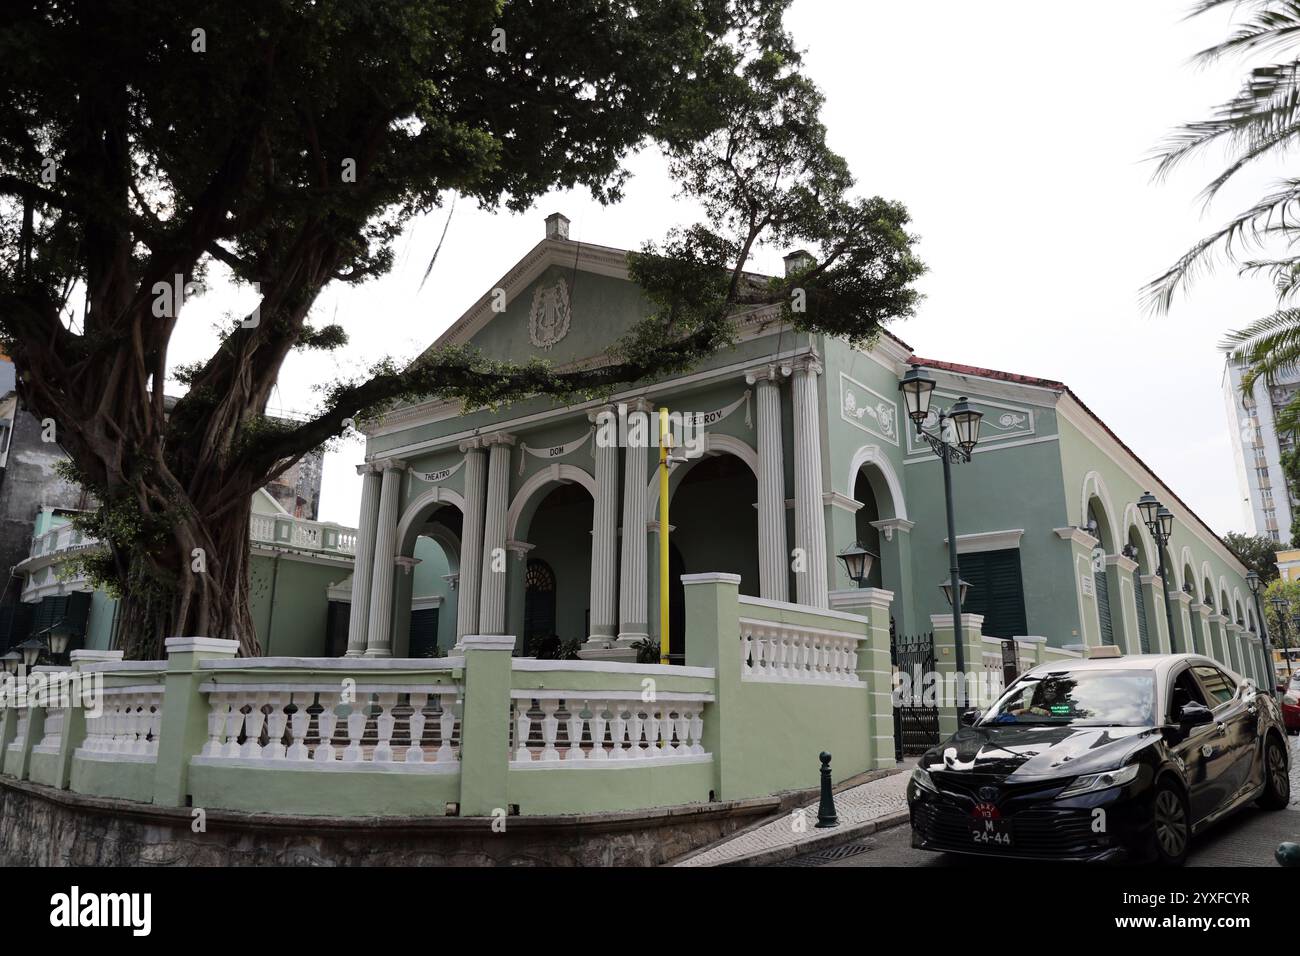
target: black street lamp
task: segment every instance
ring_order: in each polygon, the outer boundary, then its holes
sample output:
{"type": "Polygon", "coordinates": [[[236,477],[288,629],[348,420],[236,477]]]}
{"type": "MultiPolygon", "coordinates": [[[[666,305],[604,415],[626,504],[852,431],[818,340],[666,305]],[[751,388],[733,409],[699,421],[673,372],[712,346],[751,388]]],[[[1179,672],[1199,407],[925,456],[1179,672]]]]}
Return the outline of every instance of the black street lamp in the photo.
{"type": "MultiPolygon", "coordinates": [[[[942,462],[950,563],[949,587],[946,592],[952,606],[955,648],[955,667],[958,675],[964,675],[965,668],[961,618],[962,601],[965,595],[961,586],[952,489],[951,466],[953,462],[969,462],[978,439],[982,413],[973,408],[965,397],[961,397],[950,409],[938,411],[938,434],[927,432],[922,425],[931,415],[930,404],[935,385],[934,379],[918,365],[913,364],[900,382],[899,389],[903,394],[909,416],[915,427],[917,435],[925,440],[942,462]],[[952,443],[948,436],[948,423],[952,426],[952,443]]],[[[964,705],[964,694],[959,691],[958,707],[964,705]]],[[[959,687],[965,687],[964,676],[959,682],[959,687]]]]}
{"type": "Polygon", "coordinates": [[[29,669],[38,662],[42,654],[47,651],[45,643],[34,637],[32,637],[16,646],[16,650],[21,654],[23,667],[29,669]]]}
{"type": "Polygon", "coordinates": [[[1265,672],[1269,677],[1270,681],[1269,692],[1271,696],[1276,694],[1277,677],[1270,639],[1264,615],[1260,603],[1261,580],[1259,574],[1253,569],[1246,574],[1246,580],[1254,602],[1255,614],[1260,630],[1262,651],[1265,658],[1265,672]]]}
{"type": "Polygon", "coordinates": [[[1287,611],[1289,607],[1289,601],[1280,595],[1275,595],[1269,602],[1273,609],[1278,622],[1278,628],[1282,639],[1287,666],[1289,671],[1291,662],[1291,650],[1287,624],[1287,611]]]}
{"type": "Polygon", "coordinates": [[[1173,530],[1173,516],[1171,511],[1162,505],[1148,490],[1139,498],[1137,505],[1143,521],[1157,546],[1158,564],[1158,573],[1161,579],[1161,583],[1170,642],[1172,647],[1176,638],[1173,613],[1169,593],[1165,564],[1165,551],[1173,530]]]}
{"type": "Polygon", "coordinates": [[[870,573],[875,555],[864,548],[860,543],[855,541],[852,545],[839,552],[837,556],[843,563],[848,577],[857,584],[860,589],[866,587],[866,581],[870,573]]]}
{"type": "MultiPolygon", "coordinates": [[[[953,603],[952,596],[952,590],[953,586],[951,580],[947,579],[940,582],[939,586],[944,594],[946,602],[951,607],[953,603]]],[[[958,580],[958,601],[960,605],[965,605],[970,585],[964,580],[958,580]]]]}

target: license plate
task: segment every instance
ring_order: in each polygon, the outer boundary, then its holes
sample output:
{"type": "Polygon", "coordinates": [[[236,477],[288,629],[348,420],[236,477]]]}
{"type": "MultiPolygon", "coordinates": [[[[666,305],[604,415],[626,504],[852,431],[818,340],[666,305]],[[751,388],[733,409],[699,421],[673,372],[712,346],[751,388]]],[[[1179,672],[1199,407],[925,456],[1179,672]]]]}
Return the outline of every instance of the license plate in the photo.
{"type": "Polygon", "coordinates": [[[1010,821],[1003,819],[971,819],[970,824],[970,830],[972,843],[980,846],[1001,847],[1008,847],[1012,845],[1012,834],[1010,821]]]}

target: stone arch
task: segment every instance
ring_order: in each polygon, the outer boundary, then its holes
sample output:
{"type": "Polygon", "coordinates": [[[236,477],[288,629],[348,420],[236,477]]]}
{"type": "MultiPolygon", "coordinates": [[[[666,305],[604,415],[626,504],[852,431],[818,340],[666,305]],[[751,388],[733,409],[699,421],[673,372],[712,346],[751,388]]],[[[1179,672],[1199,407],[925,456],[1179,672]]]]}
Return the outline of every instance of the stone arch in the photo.
{"type": "MultiPolygon", "coordinates": [[[[670,502],[678,486],[687,473],[706,456],[715,456],[721,454],[731,454],[745,463],[757,481],[758,477],[758,459],[756,450],[742,440],[729,435],[706,432],[704,438],[703,453],[671,469],[669,477],[669,498],[670,502]]],[[[647,492],[646,521],[657,521],[659,504],[659,478],[656,470],[649,482],[647,492]]]]}
{"type": "Polygon", "coordinates": [[[1184,545],[1179,554],[1179,565],[1182,569],[1179,575],[1179,588],[1185,591],[1189,584],[1192,588],[1191,592],[1192,597],[1199,602],[1199,587],[1196,582],[1196,576],[1194,568],[1194,558],[1190,547],[1184,545]]]}
{"type": "Polygon", "coordinates": [[[551,484],[577,483],[585,488],[594,500],[597,493],[597,486],[594,477],[584,470],[573,465],[553,463],[529,477],[519,489],[512,500],[507,513],[506,538],[512,540],[518,539],[518,529],[522,522],[525,526],[543,497],[540,492],[551,484]]]}
{"type": "MultiPolygon", "coordinates": [[[[418,536],[418,528],[427,522],[428,518],[444,505],[449,505],[458,509],[463,516],[465,509],[465,502],[463,496],[455,490],[438,486],[434,486],[413,500],[406,508],[398,524],[396,540],[398,555],[406,554],[414,544],[414,538],[418,536]],[[412,535],[414,529],[417,533],[412,535]]],[[[457,537],[456,546],[459,555],[459,541],[457,537]]]]}
{"type": "Polygon", "coordinates": [[[1102,545],[1110,553],[1117,551],[1118,529],[1121,523],[1116,520],[1116,514],[1108,491],[1103,480],[1098,472],[1092,471],[1085,477],[1081,487],[1080,508],[1080,527],[1086,527],[1089,521],[1089,504],[1095,500],[1099,506],[1096,510],[1098,522],[1104,526],[1102,530],[1109,535],[1109,541],[1102,537],[1102,545]]]}
{"type": "Polygon", "coordinates": [[[887,506],[893,510],[891,517],[907,520],[906,501],[901,481],[888,456],[878,445],[864,445],[855,452],[850,465],[846,489],[849,496],[853,495],[858,475],[865,468],[870,467],[867,474],[878,504],[882,509],[887,506]]]}
{"type": "Polygon", "coordinates": [[[1154,544],[1138,516],[1136,506],[1131,504],[1126,508],[1122,521],[1125,543],[1135,545],[1138,552],[1138,563],[1143,574],[1154,574],[1159,566],[1159,558],[1155,551],[1154,544]]]}

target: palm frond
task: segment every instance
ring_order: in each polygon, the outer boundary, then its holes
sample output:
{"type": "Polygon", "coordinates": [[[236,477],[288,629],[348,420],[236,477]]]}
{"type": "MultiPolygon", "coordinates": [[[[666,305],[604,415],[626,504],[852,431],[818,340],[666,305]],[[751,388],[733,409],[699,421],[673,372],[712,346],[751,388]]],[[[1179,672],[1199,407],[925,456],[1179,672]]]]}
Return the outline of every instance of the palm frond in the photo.
{"type": "Polygon", "coordinates": [[[1210,63],[1232,53],[1257,53],[1270,52],[1290,46],[1300,37],[1300,2],[1296,0],[1271,0],[1253,5],[1260,8],[1227,39],[1201,51],[1193,57],[1193,62],[1210,63]]]}
{"type": "Polygon", "coordinates": [[[1155,155],[1158,161],[1153,179],[1162,180],[1186,159],[1221,141],[1229,151],[1243,151],[1228,170],[1205,190],[1210,196],[1245,164],[1285,143],[1300,132],[1300,62],[1255,68],[1251,73],[1236,96],[1217,107],[1211,119],[1187,124],[1166,139],[1155,155]]]}
{"type": "Polygon", "coordinates": [[[1261,376],[1270,386],[1282,375],[1293,371],[1300,362],[1300,309],[1282,309],[1256,320],[1244,328],[1227,333],[1219,346],[1233,362],[1246,367],[1242,382],[1242,389],[1248,391],[1261,376]]]}
{"type": "Polygon", "coordinates": [[[1145,307],[1154,312],[1167,313],[1175,295],[1200,273],[1213,270],[1218,252],[1231,257],[1237,245],[1256,245],[1268,234],[1300,227],[1300,179],[1285,179],[1278,183],[1279,188],[1231,220],[1224,226],[1199,241],[1164,273],[1144,286],[1141,294],[1145,307]]]}

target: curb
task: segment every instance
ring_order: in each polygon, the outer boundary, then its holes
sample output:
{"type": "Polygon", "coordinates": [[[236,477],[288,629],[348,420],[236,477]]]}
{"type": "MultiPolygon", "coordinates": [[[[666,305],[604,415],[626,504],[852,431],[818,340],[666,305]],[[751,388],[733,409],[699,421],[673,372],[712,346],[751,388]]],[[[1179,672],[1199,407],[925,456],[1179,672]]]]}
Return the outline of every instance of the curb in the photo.
{"type": "Polygon", "coordinates": [[[895,827],[909,822],[910,815],[906,809],[842,828],[838,827],[823,835],[801,842],[759,851],[717,864],[718,868],[727,867],[770,866],[858,837],[864,836],[895,827]]]}

